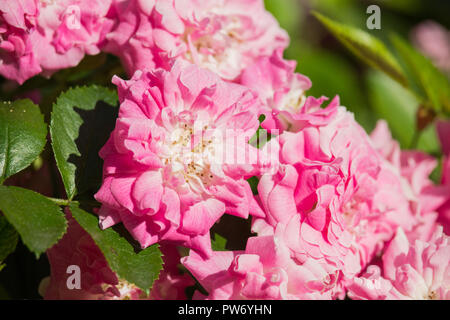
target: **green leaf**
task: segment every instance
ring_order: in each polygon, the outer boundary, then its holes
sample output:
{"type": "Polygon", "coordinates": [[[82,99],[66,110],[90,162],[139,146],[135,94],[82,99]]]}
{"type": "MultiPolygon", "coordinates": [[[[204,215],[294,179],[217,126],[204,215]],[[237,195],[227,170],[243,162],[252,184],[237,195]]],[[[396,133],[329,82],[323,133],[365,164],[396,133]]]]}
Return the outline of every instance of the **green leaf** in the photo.
{"type": "MultiPolygon", "coordinates": [[[[420,103],[415,96],[388,77],[380,72],[373,71],[367,74],[367,83],[369,95],[369,99],[373,109],[379,118],[385,119],[388,123],[394,138],[399,141],[402,149],[410,148],[416,131],[416,114],[420,103]]],[[[428,126],[420,136],[417,148],[423,151],[431,153],[438,153],[440,149],[434,126],[428,126]]]]}
{"type": "Polygon", "coordinates": [[[37,258],[60,239],[66,231],[67,223],[60,207],[45,197],[33,191],[17,187],[0,186],[0,209],[4,214],[7,219],[14,227],[20,235],[23,242],[30,250],[35,253],[37,258]]]}
{"type": "Polygon", "coordinates": [[[420,89],[419,93],[425,96],[430,103],[423,106],[430,107],[436,112],[444,111],[450,115],[450,84],[446,76],[439,71],[432,63],[430,60],[425,57],[399,36],[394,35],[390,38],[393,44],[406,65],[412,77],[411,81],[411,87],[418,85],[420,89]]]}
{"type": "Polygon", "coordinates": [[[79,208],[77,204],[71,203],[70,208],[73,216],[82,227],[89,233],[104,255],[112,270],[117,273],[119,277],[137,286],[147,292],[151,289],[153,282],[157,279],[162,268],[162,262],[161,253],[157,244],[142,250],[136,242],[126,238],[116,231],[114,227],[105,230],[101,230],[98,224],[98,217],[79,208]]]}
{"type": "Polygon", "coordinates": [[[0,184],[7,178],[27,167],[37,158],[44,148],[46,141],[47,127],[38,106],[27,99],[10,102],[0,102],[0,184]]]}
{"type": "Polygon", "coordinates": [[[97,154],[105,143],[114,127],[118,110],[116,106],[118,101],[117,94],[108,88],[96,86],[79,87],[68,90],[59,97],[53,107],[50,129],[53,149],[58,167],[62,177],[68,198],[71,200],[78,194],[97,191],[101,182],[102,174],[102,161],[97,154]]]}
{"type": "Polygon", "coordinates": [[[371,66],[385,73],[405,87],[407,87],[408,83],[406,76],[405,76],[401,67],[395,58],[381,41],[368,33],[357,28],[336,22],[316,12],[313,13],[320,22],[342,43],[355,55],[371,66]]]}
{"type": "MultiPolygon", "coordinates": [[[[18,241],[18,235],[13,226],[8,222],[4,216],[0,216],[0,266],[6,258],[9,254],[15,251],[16,246],[18,241]]],[[[1,266],[0,269],[1,271],[1,266]]]]}
{"type": "Polygon", "coordinates": [[[211,239],[211,245],[213,250],[216,251],[224,251],[228,250],[226,248],[227,241],[226,238],[223,237],[216,233],[214,233],[214,237],[215,238],[211,239]]]}

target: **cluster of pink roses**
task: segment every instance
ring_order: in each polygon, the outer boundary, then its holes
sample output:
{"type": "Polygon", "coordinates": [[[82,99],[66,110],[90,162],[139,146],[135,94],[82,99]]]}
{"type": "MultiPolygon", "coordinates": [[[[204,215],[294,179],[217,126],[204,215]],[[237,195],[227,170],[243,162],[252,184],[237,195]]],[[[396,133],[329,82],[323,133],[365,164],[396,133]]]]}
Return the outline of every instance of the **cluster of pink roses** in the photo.
{"type": "MultiPolygon", "coordinates": [[[[189,254],[167,264],[151,295],[155,298],[183,298],[180,289],[193,283],[188,277],[176,273],[174,267],[180,261],[207,291],[207,297],[197,292],[193,298],[208,299],[342,299],[348,296],[355,299],[450,299],[450,246],[447,234],[450,228],[450,146],[445,145],[450,126],[444,123],[438,125],[445,155],[442,184],[436,185],[428,178],[438,163],[432,156],[416,151],[402,151],[392,138],[385,122],[381,121],[369,137],[336,97],[324,108],[326,97],[314,98],[305,93],[312,85],[308,78],[295,72],[295,63],[282,58],[289,39],[271,15],[265,11],[262,0],[156,0],[64,1],[29,1],[13,8],[0,4],[0,73],[21,82],[40,72],[47,73],[79,63],[84,54],[94,54],[102,50],[119,56],[132,79],[126,80],[115,78],[121,105],[115,128],[99,155],[104,159],[103,183],[95,198],[103,204],[98,212],[101,228],[107,228],[121,222],[143,248],[159,242],[165,249],[183,246],[191,249],[189,254]],[[252,236],[243,251],[212,251],[210,229],[225,213],[245,219],[252,215],[252,236]],[[81,21],[80,28],[67,28],[65,7],[79,5],[81,21]],[[261,125],[271,136],[271,140],[259,148],[250,142],[260,125],[258,118],[265,117],[261,125]],[[253,194],[247,179],[258,177],[258,196],[253,194]]],[[[117,278],[87,235],[73,221],[65,238],[49,252],[53,272],[45,297],[54,298],[71,297],[61,285],[60,263],[77,260],[89,270],[82,298],[142,298],[142,292],[117,278]]]]}
{"type": "Polygon", "coordinates": [[[48,76],[58,70],[75,66],[81,61],[85,54],[94,55],[102,51],[112,53],[120,57],[124,66],[131,76],[138,69],[161,67],[169,68],[175,58],[179,58],[209,69],[220,75],[223,79],[234,80],[240,76],[243,69],[261,55],[270,55],[274,47],[287,47],[288,37],[285,31],[279,28],[274,18],[264,10],[261,0],[94,0],[90,1],[76,0],[24,0],[22,1],[3,1],[0,5],[0,74],[21,83],[39,73],[48,76]]]}

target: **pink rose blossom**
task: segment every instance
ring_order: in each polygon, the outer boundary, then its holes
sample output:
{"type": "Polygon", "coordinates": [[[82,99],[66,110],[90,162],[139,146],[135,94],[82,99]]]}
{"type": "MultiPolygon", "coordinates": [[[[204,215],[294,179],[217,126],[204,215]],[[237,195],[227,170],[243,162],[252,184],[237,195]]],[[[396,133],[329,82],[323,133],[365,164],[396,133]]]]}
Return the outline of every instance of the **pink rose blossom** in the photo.
{"type": "Polygon", "coordinates": [[[67,209],[68,228],[67,232],[57,244],[46,252],[51,266],[51,274],[49,278],[44,278],[40,286],[40,292],[45,299],[56,300],[133,300],[143,299],[162,300],[171,300],[186,299],[185,289],[195,283],[188,274],[181,274],[177,268],[180,256],[175,247],[166,245],[161,247],[164,263],[159,279],[155,281],[149,296],[136,286],[118,278],[116,274],[110,269],[104,256],[91,237],[71,216],[67,209]],[[67,282],[70,275],[67,271],[68,267],[74,265],[80,267],[80,281],[81,289],[68,289],[67,282]]]}
{"type": "Polygon", "coordinates": [[[209,293],[206,298],[197,293],[193,298],[216,300],[266,299],[275,300],[294,300],[301,299],[315,300],[332,299],[338,280],[335,274],[330,274],[314,259],[308,259],[301,263],[291,257],[289,249],[280,238],[271,236],[249,237],[245,251],[216,251],[209,259],[204,259],[194,252],[181,260],[183,264],[209,293]]]}
{"type": "Polygon", "coordinates": [[[319,125],[328,123],[335,114],[339,105],[339,101],[337,98],[332,101],[328,108],[321,108],[322,103],[328,98],[322,97],[318,99],[305,95],[305,91],[309,90],[311,86],[311,81],[306,77],[298,73],[294,73],[296,65],[296,61],[287,61],[282,58],[282,50],[278,49],[269,57],[262,57],[258,59],[256,63],[245,69],[243,73],[241,83],[258,92],[259,96],[262,101],[262,113],[266,116],[261,126],[270,132],[275,129],[281,132],[285,130],[295,132],[307,125],[319,125]]]}
{"type": "Polygon", "coordinates": [[[400,169],[401,167],[400,161],[401,155],[401,151],[399,142],[393,139],[389,128],[387,122],[383,120],[379,120],[376,125],[375,129],[371,132],[370,137],[373,145],[380,155],[390,162],[394,167],[400,169]]]}
{"type": "Polygon", "coordinates": [[[64,1],[41,2],[40,13],[38,19],[38,32],[31,33],[31,38],[35,48],[34,49],[40,64],[44,71],[44,75],[48,75],[60,69],[76,66],[86,54],[93,55],[100,53],[99,47],[112,24],[112,21],[106,18],[108,12],[111,5],[111,0],[102,1],[98,0],[92,1],[85,1],[63,0],[64,1]]]}
{"type": "Polygon", "coordinates": [[[257,113],[258,107],[256,97],[245,87],[223,81],[211,72],[193,65],[185,66],[180,60],[169,72],[159,69],[152,72],[137,72],[129,82],[115,77],[113,81],[118,87],[121,105],[116,127],[109,140],[99,154],[105,160],[103,184],[95,198],[103,204],[99,212],[102,229],[121,221],[143,248],[163,240],[170,240],[195,249],[204,254],[211,251],[209,229],[225,212],[246,219],[249,214],[264,215],[254,199],[246,179],[261,172],[267,164],[256,148],[247,143],[258,127],[257,113]]]}
{"type": "Polygon", "coordinates": [[[442,233],[442,227],[439,227],[429,242],[424,242],[420,240],[409,241],[402,229],[399,229],[395,237],[383,255],[383,273],[378,266],[370,266],[367,271],[362,277],[354,279],[348,286],[350,299],[394,299],[421,300],[425,299],[436,300],[450,300],[450,246],[449,237],[442,233]]]}
{"type": "Polygon", "coordinates": [[[27,79],[40,72],[41,69],[36,59],[33,46],[29,35],[35,27],[38,8],[36,4],[36,0],[29,0],[25,1],[2,1],[0,4],[0,74],[7,78],[15,80],[21,84],[27,79]]]}
{"type": "Polygon", "coordinates": [[[428,241],[438,226],[437,222],[438,214],[438,210],[450,196],[450,186],[440,185],[435,185],[429,177],[437,165],[437,160],[428,154],[418,151],[401,151],[401,174],[407,181],[413,194],[413,203],[416,209],[415,218],[416,222],[414,228],[409,232],[404,231],[411,240],[416,239],[420,239],[424,241],[428,241]]]}
{"type": "Polygon", "coordinates": [[[0,4],[0,10],[3,22],[9,25],[9,26],[24,30],[31,25],[33,25],[35,21],[34,21],[38,11],[37,4],[36,0],[22,0],[20,1],[2,1],[0,4]]]}
{"type": "Polygon", "coordinates": [[[342,279],[354,277],[379,253],[386,241],[390,240],[399,226],[411,229],[414,222],[408,197],[404,192],[400,176],[392,167],[375,149],[366,133],[355,121],[352,114],[340,106],[335,115],[327,124],[306,126],[296,133],[284,132],[280,137],[280,160],[283,165],[278,173],[262,175],[258,187],[259,198],[266,214],[266,218],[255,218],[252,229],[260,235],[276,235],[284,240],[297,261],[303,262],[313,258],[329,272],[342,272],[342,279]]]}
{"type": "Polygon", "coordinates": [[[210,70],[227,80],[236,80],[241,74],[242,70],[260,56],[269,55],[277,48],[285,48],[288,43],[288,37],[285,31],[280,28],[276,20],[266,11],[262,0],[187,0],[183,1],[165,0],[144,1],[140,0],[116,0],[113,5],[118,21],[112,31],[108,36],[108,44],[104,50],[120,56],[129,74],[147,68],[162,67],[169,70],[175,58],[180,58],[210,70]]]}
{"type": "Polygon", "coordinates": [[[98,54],[106,34],[112,25],[113,21],[106,18],[112,0],[100,1],[78,1],[74,0],[48,1],[27,0],[23,2],[11,1],[6,2],[0,6],[0,73],[6,77],[22,83],[29,78],[40,73],[47,76],[58,70],[75,66],[81,61],[85,54],[93,55],[98,54]]]}
{"type": "Polygon", "coordinates": [[[124,67],[129,75],[133,75],[134,71],[144,69],[152,69],[156,68],[153,49],[154,45],[153,34],[153,30],[150,19],[150,16],[154,8],[155,0],[114,0],[111,9],[111,15],[114,21],[114,26],[106,36],[107,41],[103,51],[119,56],[124,67]]]}

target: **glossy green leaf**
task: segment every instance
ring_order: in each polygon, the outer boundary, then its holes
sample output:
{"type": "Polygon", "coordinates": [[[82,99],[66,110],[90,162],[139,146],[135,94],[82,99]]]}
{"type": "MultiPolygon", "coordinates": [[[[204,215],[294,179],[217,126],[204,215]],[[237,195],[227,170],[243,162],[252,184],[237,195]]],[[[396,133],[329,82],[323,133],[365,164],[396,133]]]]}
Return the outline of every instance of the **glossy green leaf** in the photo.
{"type": "Polygon", "coordinates": [[[45,197],[33,191],[17,187],[9,186],[0,186],[0,209],[4,214],[6,218],[14,227],[20,235],[23,242],[38,258],[42,253],[52,246],[62,237],[66,230],[67,226],[67,222],[59,206],[45,197]]]}
{"type": "Polygon", "coordinates": [[[157,279],[162,268],[162,260],[161,253],[157,244],[142,250],[134,240],[126,238],[127,234],[123,232],[119,233],[116,228],[110,228],[105,230],[101,230],[98,224],[98,217],[85,211],[75,204],[71,204],[70,207],[72,215],[83,228],[89,233],[104,255],[111,269],[117,273],[119,277],[139,287],[147,292],[151,289],[153,282],[157,279]]]}
{"type": "Polygon", "coordinates": [[[0,183],[9,177],[27,167],[37,158],[44,148],[46,141],[47,127],[38,106],[27,99],[10,102],[0,102],[0,183]]]}
{"type": "Polygon", "coordinates": [[[117,106],[118,98],[115,92],[104,87],[91,86],[89,87],[79,87],[68,90],[59,97],[53,107],[50,129],[53,149],[58,167],[61,174],[68,198],[72,200],[76,194],[97,191],[102,179],[102,161],[97,154],[105,143],[114,127],[118,110],[117,106]]]}
{"type": "Polygon", "coordinates": [[[384,72],[399,83],[406,87],[408,83],[406,76],[395,58],[381,41],[368,33],[357,28],[336,22],[316,12],[314,14],[321,23],[343,44],[358,57],[371,66],[379,70],[384,72]]]}

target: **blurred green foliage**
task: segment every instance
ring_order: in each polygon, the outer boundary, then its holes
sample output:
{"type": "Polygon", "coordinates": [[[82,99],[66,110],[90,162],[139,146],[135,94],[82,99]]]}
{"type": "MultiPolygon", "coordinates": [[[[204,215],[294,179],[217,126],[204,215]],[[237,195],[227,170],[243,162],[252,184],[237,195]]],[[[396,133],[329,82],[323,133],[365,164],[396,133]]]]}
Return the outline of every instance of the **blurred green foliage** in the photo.
{"type": "MultiPolygon", "coordinates": [[[[428,1],[414,0],[377,0],[373,1],[357,0],[265,0],[266,6],[275,16],[282,27],[287,30],[291,38],[291,43],[285,54],[285,58],[298,61],[297,71],[306,75],[312,80],[313,86],[308,94],[316,96],[324,95],[331,98],[338,93],[342,104],[355,114],[357,121],[369,132],[373,129],[378,119],[384,119],[388,122],[394,138],[398,140],[403,148],[410,148],[416,131],[415,114],[420,102],[395,82],[379,72],[373,71],[344,48],[312,15],[311,11],[317,11],[333,19],[363,30],[385,42],[391,51],[396,52],[389,41],[389,36],[394,32],[405,39],[409,39],[411,30],[422,21],[433,20],[449,28],[450,1],[432,0],[428,1]],[[373,4],[379,5],[381,9],[381,30],[367,30],[366,21],[369,16],[366,12],[368,6],[373,4]]],[[[438,153],[438,144],[433,126],[429,126],[420,138],[416,148],[433,153],[438,153]]]]}
{"type": "MultiPolygon", "coordinates": [[[[369,101],[373,109],[374,116],[381,119],[385,119],[389,124],[392,134],[399,142],[402,149],[407,149],[411,147],[416,129],[415,122],[417,110],[420,102],[416,97],[393,80],[380,72],[371,70],[367,73],[366,81],[369,101]]],[[[430,153],[437,154],[440,148],[435,131],[433,126],[429,126],[421,135],[417,144],[417,148],[430,153]]]]}

